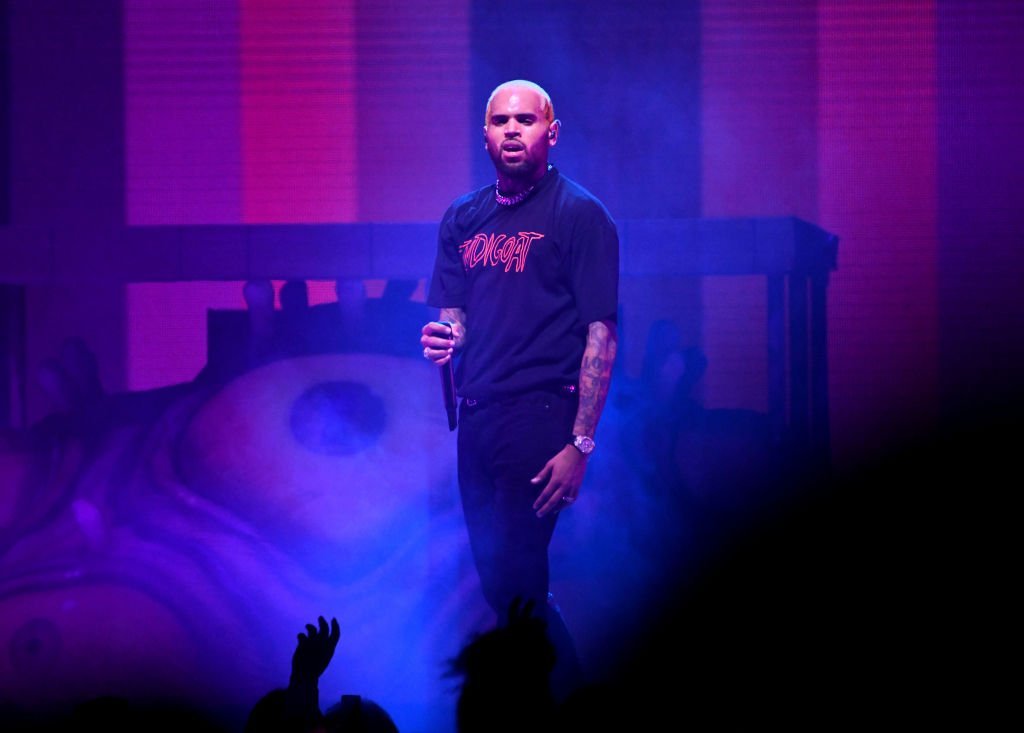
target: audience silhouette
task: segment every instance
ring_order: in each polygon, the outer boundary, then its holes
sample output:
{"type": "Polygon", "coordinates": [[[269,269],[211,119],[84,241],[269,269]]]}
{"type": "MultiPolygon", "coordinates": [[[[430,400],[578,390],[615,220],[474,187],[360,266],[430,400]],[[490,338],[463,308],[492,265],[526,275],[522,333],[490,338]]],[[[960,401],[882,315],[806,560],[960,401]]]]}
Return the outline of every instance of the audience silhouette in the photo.
{"type": "Polygon", "coordinates": [[[324,715],[324,727],[327,733],[399,733],[398,728],[391,716],[381,705],[374,701],[359,695],[344,694],[340,701],[328,707],[324,715]]]}
{"type": "Polygon", "coordinates": [[[136,733],[143,730],[149,733],[178,733],[185,731],[192,733],[232,733],[232,726],[212,711],[186,701],[166,700],[138,700],[119,695],[99,695],[73,705],[67,709],[40,711],[36,710],[0,709],[0,729],[10,733],[69,733],[81,731],[102,731],[106,733],[136,733]]]}
{"type": "Polygon", "coordinates": [[[510,604],[507,619],[491,630],[476,635],[465,644],[455,658],[450,661],[447,676],[462,678],[456,704],[456,733],[500,733],[516,731],[546,731],[552,729],[556,705],[551,686],[551,675],[555,662],[555,648],[548,636],[544,617],[534,615],[534,601],[517,599],[510,604]]]}
{"type": "Polygon", "coordinates": [[[319,696],[319,681],[333,658],[340,636],[340,629],[337,619],[333,618],[328,622],[324,616],[319,616],[316,624],[307,624],[304,632],[300,632],[292,658],[288,687],[272,689],[259,699],[250,711],[244,726],[244,733],[398,733],[398,728],[386,710],[376,702],[358,695],[346,694],[336,703],[329,706],[325,713],[321,710],[319,696]]]}

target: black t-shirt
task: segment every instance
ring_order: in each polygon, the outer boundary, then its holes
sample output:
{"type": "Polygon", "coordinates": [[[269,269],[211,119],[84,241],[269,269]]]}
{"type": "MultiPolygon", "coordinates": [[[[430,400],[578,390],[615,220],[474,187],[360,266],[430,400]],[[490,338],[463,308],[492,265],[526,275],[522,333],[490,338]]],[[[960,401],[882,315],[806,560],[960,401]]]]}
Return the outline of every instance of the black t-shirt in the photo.
{"type": "Polygon", "coordinates": [[[459,396],[480,399],[502,398],[527,390],[578,382],[589,322],[616,319],[618,303],[619,241],[615,224],[604,205],[595,196],[551,167],[523,202],[509,207],[497,204],[493,184],[455,199],[442,219],[428,304],[442,308],[461,308],[466,313],[466,348],[456,352],[456,383],[459,396]]]}

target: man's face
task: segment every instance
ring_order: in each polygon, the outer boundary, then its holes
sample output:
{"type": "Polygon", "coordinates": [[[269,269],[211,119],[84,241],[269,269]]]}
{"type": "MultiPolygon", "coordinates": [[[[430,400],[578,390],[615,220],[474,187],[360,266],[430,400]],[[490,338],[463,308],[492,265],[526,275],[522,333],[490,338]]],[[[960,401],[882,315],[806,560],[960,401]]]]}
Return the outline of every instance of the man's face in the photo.
{"type": "Polygon", "coordinates": [[[549,148],[555,140],[549,137],[550,126],[542,107],[543,102],[541,96],[528,87],[510,86],[499,91],[492,100],[488,110],[485,127],[486,147],[498,173],[510,178],[533,181],[542,176],[547,166],[549,148]]]}

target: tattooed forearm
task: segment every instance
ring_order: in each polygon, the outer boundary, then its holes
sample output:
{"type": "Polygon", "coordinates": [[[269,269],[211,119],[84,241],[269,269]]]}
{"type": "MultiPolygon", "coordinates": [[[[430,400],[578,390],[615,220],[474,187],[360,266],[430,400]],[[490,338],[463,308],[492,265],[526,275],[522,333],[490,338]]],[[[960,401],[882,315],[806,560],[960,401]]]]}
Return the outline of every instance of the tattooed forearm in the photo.
{"type": "Polygon", "coordinates": [[[440,320],[450,322],[452,326],[453,337],[455,342],[455,348],[459,349],[463,347],[466,337],[465,323],[466,319],[465,312],[460,308],[442,308],[440,311],[440,320]]]}
{"type": "Polygon", "coordinates": [[[614,322],[605,320],[589,324],[587,342],[581,364],[579,391],[579,404],[574,426],[574,434],[594,436],[607,396],[610,384],[612,369],[617,349],[617,330],[614,322]]]}

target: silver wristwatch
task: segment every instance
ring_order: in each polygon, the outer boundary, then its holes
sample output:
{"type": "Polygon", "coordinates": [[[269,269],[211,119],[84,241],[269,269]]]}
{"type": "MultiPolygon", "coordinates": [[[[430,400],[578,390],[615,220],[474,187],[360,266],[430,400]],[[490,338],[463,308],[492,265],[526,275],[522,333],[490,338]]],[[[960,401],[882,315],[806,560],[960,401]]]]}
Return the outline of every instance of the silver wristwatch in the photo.
{"type": "Polygon", "coordinates": [[[589,456],[593,451],[595,447],[595,443],[591,437],[582,435],[574,435],[572,445],[585,456],[589,456]]]}

